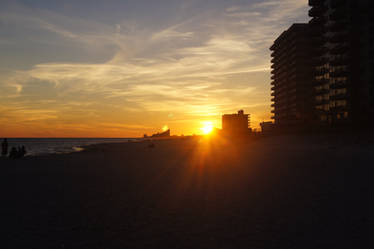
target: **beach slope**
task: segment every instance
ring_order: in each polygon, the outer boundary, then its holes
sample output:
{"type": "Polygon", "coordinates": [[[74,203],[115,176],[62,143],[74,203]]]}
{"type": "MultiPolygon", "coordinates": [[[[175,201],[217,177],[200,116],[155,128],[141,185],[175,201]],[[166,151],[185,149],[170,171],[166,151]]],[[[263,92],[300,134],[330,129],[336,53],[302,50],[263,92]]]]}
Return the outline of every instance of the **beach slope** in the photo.
{"type": "Polygon", "coordinates": [[[85,151],[71,154],[28,157],[18,160],[0,159],[1,169],[0,178],[2,242],[5,248],[207,248],[373,248],[370,231],[373,226],[374,191],[373,174],[374,151],[373,141],[363,139],[319,136],[280,136],[242,141],[231,141],[227,139],[203,137],[89,146],[85,151]]]}

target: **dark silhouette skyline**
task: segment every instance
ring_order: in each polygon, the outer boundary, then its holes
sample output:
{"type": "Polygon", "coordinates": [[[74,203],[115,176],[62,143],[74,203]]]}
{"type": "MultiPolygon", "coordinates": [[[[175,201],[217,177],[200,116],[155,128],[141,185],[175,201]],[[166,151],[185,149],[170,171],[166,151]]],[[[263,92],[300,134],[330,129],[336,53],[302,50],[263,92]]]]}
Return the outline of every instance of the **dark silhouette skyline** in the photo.
{"type": "Polygon", "coordinates": [[[309,11],[309,16],[313,18],[306,24],[294,24],[276,40],[271,48],[273,52],[272,69],[273,113],[276,127],[281,128],[285,126],[292,129],[296,126],[313,127],[342,127],[369,128],[373,122],[374,106],[374,65],[373,61],[374,53],[374,34],[372,13],[368,10],[373,8],[373,2],[365,0],[326,1],[322,0],[310,0],[308,4],[312,7],[309,11]]]}

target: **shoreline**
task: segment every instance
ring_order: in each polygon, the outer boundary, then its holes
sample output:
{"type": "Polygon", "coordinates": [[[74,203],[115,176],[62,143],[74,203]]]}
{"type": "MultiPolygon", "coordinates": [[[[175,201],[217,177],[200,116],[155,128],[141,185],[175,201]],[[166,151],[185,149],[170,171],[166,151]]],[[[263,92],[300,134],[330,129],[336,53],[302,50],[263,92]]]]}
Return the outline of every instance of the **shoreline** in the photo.
{"type": "Polygon", "coordinates": [[[86,146],[92,144],[99,144],[106,143],[104,144],[117,143],[121,143],[130,141],[141,140],[141,138],[99,138],[101,139],[93,138],[8,138],[8,154],[13,146],[16,148],[20,146],[25,146],[26,150],[26,157],[35,156],[40,156],[52,154],[63,154],[74,153],[82,150],[86,146]]]}
{"type": "MultiPolygon", "coordinates": [[[[327,134],[323,133],[311,134],[304,134],[300,133],[292,134],[258,134],[248,137],[236,138],[224,137],[215,135],[211,136],[198,135],[192,136],[174,136],[162,138],[136,138],[126,139],[126,141],[96,143],[85,145],[75,145],[68,149],[67,146],[65,149],[70,150],[65,152],[53,152],[47,153],[26,155],[25,158],[35,158],[47,156],[58,155],[77,154],[75,153],[89,152],[96,147],[102,149],[111,147],[114,144],[143,143],[179,140],[197,140],[206,138],[210,140],[221,139],[231,140],[235,143],[237,142],[241,143],[254,142],[260,140],[273,140],[287,138],[293,139],[301,138],[312,144],[315,143],[331,143],[332,146],[359,144],[367,145],[374,144],[374,133],[365,133],[358,132],[352,133],[345,134],[341,133],[327,134]]],[[[0,157],[0,159],[7,159],[7,157],[0,157]]],[[[123,138],[114,138],[118,140],[123,138]]]]}

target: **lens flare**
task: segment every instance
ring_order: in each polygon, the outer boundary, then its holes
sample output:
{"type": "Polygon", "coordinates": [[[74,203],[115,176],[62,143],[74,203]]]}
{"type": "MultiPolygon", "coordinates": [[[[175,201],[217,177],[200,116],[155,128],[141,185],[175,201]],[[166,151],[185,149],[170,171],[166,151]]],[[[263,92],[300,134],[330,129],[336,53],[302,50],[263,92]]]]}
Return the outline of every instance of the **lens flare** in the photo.
{"type": "Polygon", "coordinates": [[[213,123],[209,121],[207,122],[203,122],[203,126],[204,125],[201,129],[202,133],[206,135],[211,133],[213,130],[213,123]]]}
{"type": "Polygon", "coordinates": [[[162,129],[164,131],[166,131],[170,128],[166,125],[164,125],[162,129]]]}

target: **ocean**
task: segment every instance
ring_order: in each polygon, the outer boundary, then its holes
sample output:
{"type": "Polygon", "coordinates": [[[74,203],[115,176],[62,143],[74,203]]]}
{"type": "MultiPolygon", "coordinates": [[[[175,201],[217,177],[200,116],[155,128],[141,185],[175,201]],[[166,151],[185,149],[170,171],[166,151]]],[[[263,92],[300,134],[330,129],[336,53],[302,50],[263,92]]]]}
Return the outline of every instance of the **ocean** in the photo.
{"type": "MultiPolygon", "coordinates": [[[[116,143],[141,140],[141,138],[8,138],[8,153],[12,147],[25,146],[27,152],[26,156],[30,156],[48,154],[60,154],[69,153],[82,150],[82,146],[105,143],[116,143]]],[[[2,138],[0,142],[3,142],[2,138]]]]}

